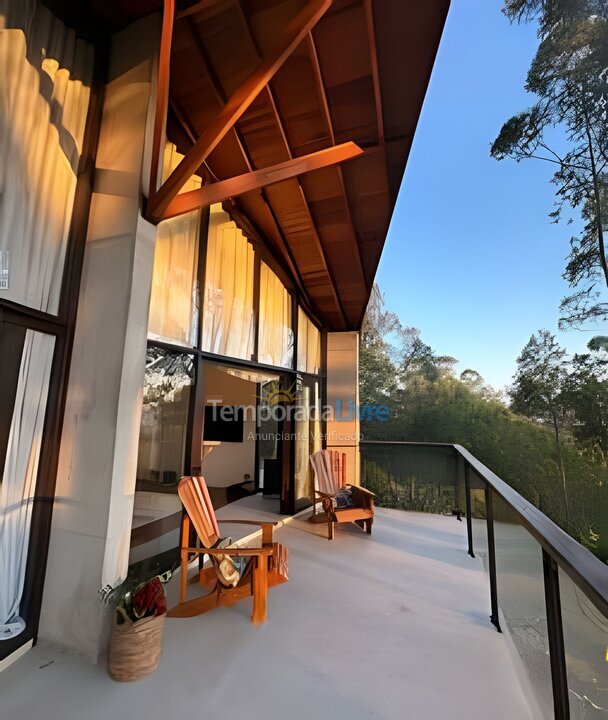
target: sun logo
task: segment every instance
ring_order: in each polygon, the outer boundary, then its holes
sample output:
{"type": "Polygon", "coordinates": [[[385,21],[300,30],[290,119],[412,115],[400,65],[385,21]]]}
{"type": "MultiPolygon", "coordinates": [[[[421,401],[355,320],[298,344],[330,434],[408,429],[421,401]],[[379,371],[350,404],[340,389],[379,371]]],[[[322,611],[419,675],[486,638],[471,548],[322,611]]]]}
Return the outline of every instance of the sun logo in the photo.
{"type": "Polygon", "coordinates": [[[258,398],[263,405],[270,406],[277,406],[283,404],[291,405],[296,402],[297,392],[296,384],[295,382],[288,388],[281,388],[275,383],[270,383],[262,388],[261,392],[258,398]]]}

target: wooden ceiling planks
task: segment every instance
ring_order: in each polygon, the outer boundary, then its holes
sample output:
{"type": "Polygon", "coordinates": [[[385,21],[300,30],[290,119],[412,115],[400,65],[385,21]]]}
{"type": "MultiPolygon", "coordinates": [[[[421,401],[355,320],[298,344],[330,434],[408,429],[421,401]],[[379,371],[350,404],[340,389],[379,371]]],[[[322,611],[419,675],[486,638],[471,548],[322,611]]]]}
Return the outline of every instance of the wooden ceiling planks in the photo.
{"type": "MultiPolygon", "coordinates": [[[[230,201],[236,215],[282,262],[302,298],[328,330],[359,329],[400,186],[449,5],[449,0],[334,0],[328,10],[285,59],[268,84],[207,156],[197,171],[206,181],[224,180],[353,140],[367,151],[364,155],[341,166],[329,167],[240,195],[230,201]]],[[[246,78],[276,51],[277,38],[294,17],[310,4],[310,0],[178,0],[173,32],[167,135],[184,155],[214,122],[246,78]]],[[[76,27],[97,22],[101,28],[117,30],[147,14],[161,10],[162,0],[82,0],[77,7],[62,0],[43,0],[62,18],[76,27]]]]}

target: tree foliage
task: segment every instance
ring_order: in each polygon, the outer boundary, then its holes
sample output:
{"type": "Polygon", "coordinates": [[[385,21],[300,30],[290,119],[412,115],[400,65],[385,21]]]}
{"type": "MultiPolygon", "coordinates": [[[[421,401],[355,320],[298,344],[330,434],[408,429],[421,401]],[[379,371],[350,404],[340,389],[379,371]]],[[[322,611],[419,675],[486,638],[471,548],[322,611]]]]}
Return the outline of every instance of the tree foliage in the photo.
{"type": "MultiPolygon", "coordinates": [[[[608,469],[606,465],[606,449],[608,421],[608,338],[597,338],[589,343],[589,353],[568,358],[550,333],[541,330],[533,336],[521,353],[508,405],[502,396],[491,388],[475,370],[467,368],[456,378],[453,357],[448,361],[423,342],[419,333],[399,334],[399,319],[393,316],[390,323],[375,326],[375,346],[380,352],[382,368],[380,385],[361,383],[361,404],[376,402],[378,386],[383,386],[382,402],[391,408],[391,418],[387,423],[363,422],[361,430],[365,439],[426,442],[458,443],[464,446],[507,482],[577,539],[593,549],[602,559],[608,559],[608,469]],[[398,359],[410,354],[412,336],[416,338],[415,358],[405,366],[399,364],[398,359]],[[556,440],[553,413],[557,416],[559,436],[559,454],[556,440]],[[567,483],[567,505],[564,493],[564,477],[567,483]]],[[[419,487],[415,493],[395,482],[395,474],[374,466],[372,470],[375,487],[399,507],[442,512],[446,504],[445,489],[419,487]]],[[[368,362],[374,369],[378,361],[363,340],[360,361],[361,377],[370,377],[368,362]]]]}
{"type": "Polygon", "coordinates": [[[556,207],[550,216],[558,223],[566,206],[579,212],[583,222],[582,232],[570,238],[570,250],[564,276],[573,291],[561,303],[561,327],[579,326],[588,321],[608,320],[606,293],[608,286],[608,252],[605,244],[608,227],[608,127],[606,108],[608,96],[608,4],[603,0],[506,0],[504,12],[512,22],[538,21],[539,46],[528,73],[525,88],[537,98],[529,108],[506,121],[491,148],[491,155],[499,161],[507,157],[517,160],[538,159],[555,165],[556,207]]]}

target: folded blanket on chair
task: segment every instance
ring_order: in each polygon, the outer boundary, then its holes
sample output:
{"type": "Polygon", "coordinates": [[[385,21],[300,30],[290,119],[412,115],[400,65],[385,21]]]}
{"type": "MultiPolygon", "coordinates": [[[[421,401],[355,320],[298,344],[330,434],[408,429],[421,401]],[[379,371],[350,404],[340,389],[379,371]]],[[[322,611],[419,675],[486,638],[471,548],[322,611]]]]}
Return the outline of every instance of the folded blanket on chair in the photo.
{"type": "Polygon", "coordinates": [[[337,493],[335,497],[336,507],[337,509],[341,509],[345,508],[354,507],[354,502],[352,497],[352,493],[350,488],[341,488],[337,493]]]}

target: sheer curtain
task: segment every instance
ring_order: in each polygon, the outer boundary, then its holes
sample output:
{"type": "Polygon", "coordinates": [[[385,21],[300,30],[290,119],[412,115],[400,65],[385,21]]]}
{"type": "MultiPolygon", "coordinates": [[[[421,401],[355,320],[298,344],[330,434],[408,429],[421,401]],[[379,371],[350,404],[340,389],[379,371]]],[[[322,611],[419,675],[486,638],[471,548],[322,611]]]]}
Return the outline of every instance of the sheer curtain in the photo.
{"type": "Polygon", "coordinates": [[[300,307],[298,310],[298,338],[297,367],[298,371],[316,374],[320,373],[321,365],[321,336],[320,332],[300,307]]]}
{"type": "Polygon", "coordinates": [[[93,68],[93,47],[80,40],[47,10],[31,0],[0,0],[0,267],[5,271],[0,278],[0,297],[53,314],[57,313],[79,161],[86,122],[93,68]]]}
{"type": "Polygon", "coordinates": [[[32,511],[41,445],[55,337],[28,329],[26,334],[19,375],[0,493],[0,640],[13,637],[25,629],[25,622],[18,615],[24,584],[32,511]]]}
{"type": "Polygon", "coordinates": [[[251,359],[254,349],[254,321],[253,298],[254,272],[254,249],[220,205],[213,205],[210,212],[205,279],[202,350],[232,357],[251,359]]]}
{"type": "Polygon", "coordinates": [[[292,328],[292,301],[290,295],[282,283],[266,264],[262,262],[260,278],[260,305],[258,358],[260,362],[282,367],[292,367],[293,362],[294,336],[292,328]]]}
{"type": "MultiPolygon", "coordinates": [[[[198,255],[200,228],[200,209],[192,212],[163,221],[157,227],[149,321],[149,336],[161,339],[166,339],[194,347],[197,341],[199,308],[199,291],[197,279],[198,255]]],[[[183,157],[171,143],[167,143],[164,154],[163,177],[167,177],[178,164],[183,157]]],[[[201,188],[201,179],[193,175],[179,193],[201,188]]]]}

